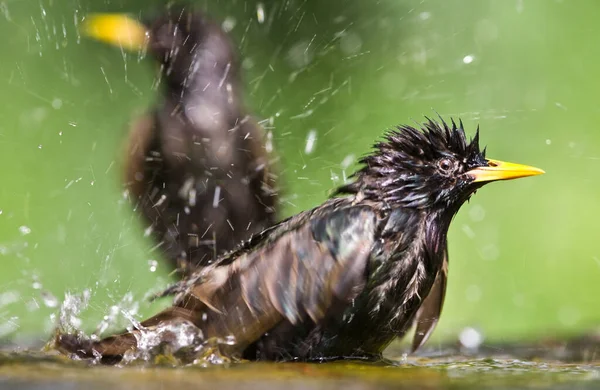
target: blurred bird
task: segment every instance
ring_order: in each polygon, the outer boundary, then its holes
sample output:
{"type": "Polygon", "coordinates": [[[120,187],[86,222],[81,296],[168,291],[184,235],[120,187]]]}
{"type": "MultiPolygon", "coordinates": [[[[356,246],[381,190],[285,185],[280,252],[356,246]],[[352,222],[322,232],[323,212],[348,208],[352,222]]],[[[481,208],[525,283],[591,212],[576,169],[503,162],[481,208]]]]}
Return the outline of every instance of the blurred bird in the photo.
{"type": "Polygon", "coordinates": [[[186,274],[201,266],[206,265],[239,242],[276,223],[276,177],[271,169],[269,152],[265,147],[265,137],[261,128],[243,107],[239,63],[233,43],[220,27],[201,13],[171,7],[160,17],[144,25],[123,15],[113,14],[99,14],[88,17],[83,27],[88,36],[132,50],[148,50],[160,65],[159,78],[162,88],[161,99],[150,113],[140,119],[132,126],[127,148],[125,181],[132,197],[151,226],[152,233],[167,259],[186,274]]]}
{"type": "Polygon", "coordinates": [[[140,324],[132,331],[97,341],[86,341],[67,335],[58,338],[58,347],[84,358],[99,356],[115,362],[129,350],[141,349],[141,341],[167,325],[185,325],[196,330],[196,340],[230,339],[223,351],[229,355],[254,360],[323,360],[347,358],[376,359],[394,338],[403,336],[412,325],[417,324],[412,350],[419,348],[427,339],[438,321],[444,300],[448,265],[447,234],[450,222],[461,206],[479,188],[488,182],[543,174],[541,169],[489,159],[479,147],[479,131],[468,143],[461,123],[428,120],[420,130],[406,125],[388,132],[383,141],[376,144],[373,153],[361,159],[363,167],[353,175],[354,181],[338,189],[335,196],[316,208],[300,213],[257,235],[214,263],[169,288],[163,295],[175,294],[174,305],[140,324]]]}

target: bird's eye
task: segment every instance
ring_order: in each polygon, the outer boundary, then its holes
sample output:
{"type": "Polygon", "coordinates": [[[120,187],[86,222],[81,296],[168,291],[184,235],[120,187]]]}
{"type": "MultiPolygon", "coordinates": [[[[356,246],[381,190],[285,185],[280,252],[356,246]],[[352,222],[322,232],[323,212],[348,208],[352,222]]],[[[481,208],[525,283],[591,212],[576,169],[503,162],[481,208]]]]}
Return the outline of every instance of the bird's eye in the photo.
{"type": "Polygon", "coordinates": [[[439,167],[442,171],[447,172],[451,171],[454,165],[452,161],[450,159],[444,158],[439,161],[438,164],[439,167]]]}

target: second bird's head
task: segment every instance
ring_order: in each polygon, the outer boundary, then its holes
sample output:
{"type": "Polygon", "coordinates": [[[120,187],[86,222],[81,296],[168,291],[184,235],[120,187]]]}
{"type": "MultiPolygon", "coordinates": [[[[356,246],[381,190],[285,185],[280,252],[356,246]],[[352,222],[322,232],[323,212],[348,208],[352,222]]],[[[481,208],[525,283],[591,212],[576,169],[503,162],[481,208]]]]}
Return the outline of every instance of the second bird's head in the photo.
{"type": "Polygon", "coordinates": [[[236,51],[230,39],[220,26],[214,22],[201,12],[178,7],[168,7],[159,15],[142,22],[123,14],[89,14],[82,25],[84,34],[101,41],[118,46],[126,50],[143,52],[148,51],[161,65],[161,69],[169,83],[182,83],[191,75],[203,69],[209,70],[214,74],[222,74],[232,76],[237,70],[237,60],[236,51]]]}

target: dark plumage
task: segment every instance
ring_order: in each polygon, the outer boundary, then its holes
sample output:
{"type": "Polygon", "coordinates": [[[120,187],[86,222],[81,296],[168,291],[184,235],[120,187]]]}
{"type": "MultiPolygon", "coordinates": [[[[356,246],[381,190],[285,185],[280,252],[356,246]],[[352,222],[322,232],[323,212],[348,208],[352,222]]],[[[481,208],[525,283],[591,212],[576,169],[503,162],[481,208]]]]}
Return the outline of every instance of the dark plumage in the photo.
{"type": "Polygon", "coordinates": [[[174,8],[145,26],[119,15],[101,15],[88,18],[87,29],[89,34],[103,40],[133,48],[145,47],[160,65],[159,75],[163,95],[152,111],[133,125],[127,146],[125,180],[132,198],[151,227],[153,235],[167,259],[190,274],[197,266],[209,264],[217,255],[233,248],[236,244],[276,222],[276,177],[272,171],[262,129],[243,107],[239,62],[233,44],[220,27],[201,13],[174,8]]]}
{"type": "Polygon", "coordinates": [[[444,299],[448,261],[447,234],[450,222],[463,203],[487,181],[535,175],[544,172],[535,168],[486,159],[478,144],[478,135],[468,144],[462,126],[429,120],[419,130],[405,125],[388,133],[383,141],[375,145],[374,152],[361,160],[363,167],[354,176],[354,181],[338,190],[336,196],[320,206],[292,217],[254,237],[213,264],[168,289],[163,295],[175,294],[174,306],[141,323],[141,328],[96,342],[84,342],[72,336],[59,337],[59,346],[82,357],[91,357],[95,353],[107,359],[118,359],[124,352],[135,348],[142,334],[152,334],[164,325],[183,323],[197,328],[196,342],[233,337],[235,343],[222,347],[225,353],[253,360],[323,360],[345,358],[377,358],[394,338],[402,337],[415,322],[417,329],[413,345],[414,350],[425,342],[438,320],[444,299]]]}

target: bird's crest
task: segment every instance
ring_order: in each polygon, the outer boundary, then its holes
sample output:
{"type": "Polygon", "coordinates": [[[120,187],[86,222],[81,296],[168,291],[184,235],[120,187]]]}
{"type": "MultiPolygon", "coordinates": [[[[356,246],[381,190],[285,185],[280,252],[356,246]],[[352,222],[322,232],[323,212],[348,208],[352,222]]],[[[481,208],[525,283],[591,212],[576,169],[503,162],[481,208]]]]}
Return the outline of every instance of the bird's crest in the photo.
{"type": "Polygon", "coordinates": [[[474,136],[469,143],[466,137],[462,120],[457,123],[452,118],[449,124],[441,118],[439,122],[426,117],[427,121],[421,125],[420,129],[411,126],[403,125],[387,132],[383,141],[374,145],[377,151],[374,155],[363,158],[362,162],[367,164],[373,157],[393,150],[397,158],[416,159],[424,160],[430,158],[449,153],[464,159],[476,158],[480,156],[485,158],[485,150],[480,152],[479,141],[479,126],[474,136]]]}

